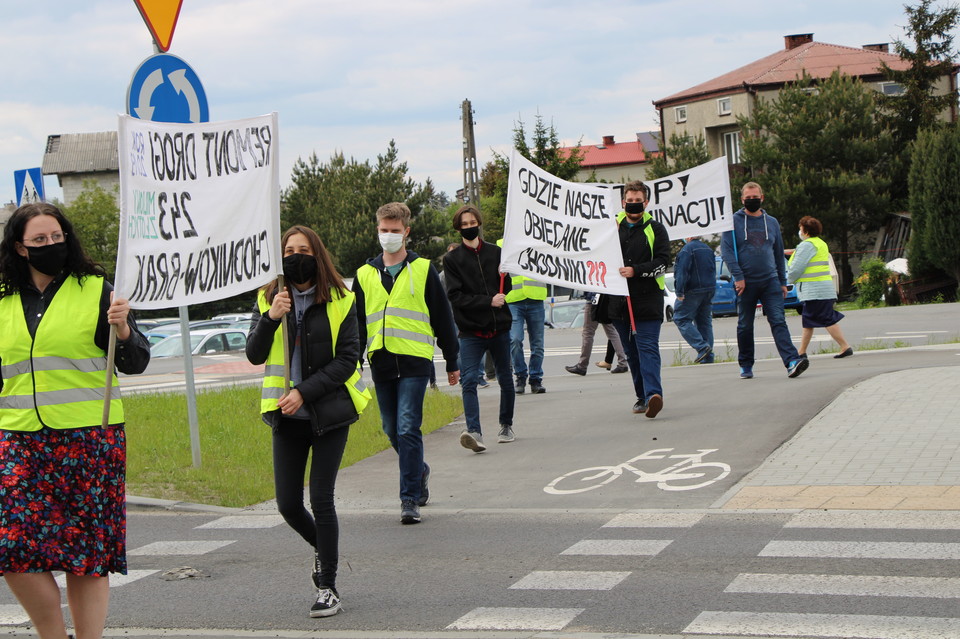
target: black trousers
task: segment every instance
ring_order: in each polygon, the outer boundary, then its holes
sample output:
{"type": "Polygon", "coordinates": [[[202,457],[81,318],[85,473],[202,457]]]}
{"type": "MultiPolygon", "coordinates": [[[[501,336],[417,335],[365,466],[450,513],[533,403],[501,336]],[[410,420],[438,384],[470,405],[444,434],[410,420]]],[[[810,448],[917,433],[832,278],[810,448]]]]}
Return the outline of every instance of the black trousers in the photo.
{"type": "Polygon", "coordinates": [[[314,433],[309,421],[284,417],[273,434],[273,452],[275,491],[278,509],[285,521],[317,551],[320,561],[320,587],[335,588],[338,560],[339,526],[334,501],[335,482],[347,440],[349,427],[338,428],[319,436],[314,433]],[[309,474],[309,494],[312,514],[305,508],[303,496],[303,480],[308,458],[312,447],[313,453],[309,474]]]}

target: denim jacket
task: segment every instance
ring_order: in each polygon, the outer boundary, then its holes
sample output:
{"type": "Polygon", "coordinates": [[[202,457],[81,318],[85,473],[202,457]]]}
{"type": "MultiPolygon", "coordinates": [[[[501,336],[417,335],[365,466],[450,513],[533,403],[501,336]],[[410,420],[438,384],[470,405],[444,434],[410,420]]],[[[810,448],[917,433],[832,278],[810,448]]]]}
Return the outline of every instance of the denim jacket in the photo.
{"type": "Polygon", "coordinates": [[[690,240],[677,255],[674,278],[676,297],[683,297],[688,293],[704,292],[714,290],[716,283],[716,272],[714,251],[702,241],[696,240],[690,240]]]}

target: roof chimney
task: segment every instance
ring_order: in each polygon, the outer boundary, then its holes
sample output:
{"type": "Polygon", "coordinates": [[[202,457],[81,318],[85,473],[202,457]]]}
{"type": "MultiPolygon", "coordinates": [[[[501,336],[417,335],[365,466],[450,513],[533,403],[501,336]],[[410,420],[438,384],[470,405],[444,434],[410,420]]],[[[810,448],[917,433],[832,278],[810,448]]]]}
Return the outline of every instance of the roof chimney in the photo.
{"type": "Polygon", "coordinates": [[[813,42],[813,36],[812,32],[807,34],[797,34],[784,36],[786,50],[790,50],[807,43],[813,42]]]}
{"type": "Polygon", "coordinates": [[[875,51],[885,53],[889,53],[889,43],[881,43],[877,44],[871,44],[863,45],[863,50],[875,51]]]}
{"type": "Polygon", "coordinates": [[[614,135],[604,135],[602,138],[602,144],[605,146],[612,146],[615,144],[614,139],[614,135]]]}

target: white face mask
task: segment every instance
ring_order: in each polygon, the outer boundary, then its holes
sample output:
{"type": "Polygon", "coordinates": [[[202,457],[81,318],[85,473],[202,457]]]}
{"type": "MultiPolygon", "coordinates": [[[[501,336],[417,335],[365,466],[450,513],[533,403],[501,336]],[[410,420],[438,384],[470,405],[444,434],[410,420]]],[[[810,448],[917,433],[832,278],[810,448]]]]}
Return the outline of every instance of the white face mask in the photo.
{"type": "Polygon", "coordinates": [[[803,241],[807,239],[802,230],[799,230],[798,233],[799,238],[802,242],[803,241]]]}
{"type": "Polygon", "coordinates": [[[405,235],[397,233],[379,233],[378,236],[380,244],[384,251],[391,254],[396,253],[402,249],[404,244],[405,235]]]}

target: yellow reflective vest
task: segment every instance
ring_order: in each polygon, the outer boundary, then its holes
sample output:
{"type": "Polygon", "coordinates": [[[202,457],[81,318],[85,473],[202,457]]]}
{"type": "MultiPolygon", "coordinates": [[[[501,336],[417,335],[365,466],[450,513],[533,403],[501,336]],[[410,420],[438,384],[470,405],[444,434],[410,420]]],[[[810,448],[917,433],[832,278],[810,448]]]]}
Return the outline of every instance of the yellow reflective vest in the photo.
{"type": "Polygon", "coordinates": [[[424,258],[418,258],[404,264],[389,294],[382,284],[380,271],[367,263],[357,271],[356,277],[364,293],[368,357],[378,350],[383,349],[395,354],[419,357],[433,360],[435,338],[425,297],[430,261],[424,258]]]}
{"type": "MultiPolygon", "coordinates": [[[[54,296],[39,323],[34,338],[30,335],[19,294],[7,295],[0,299],[0,363],[2,367],[3,387],[0,393],[0,429],[18,431],[39,431],[45,426],[56,429],[66,429],[100,426],[102,422],[104,387],[106,375],[106,353],[93,342],[100,316],[100,302],[104,281],[102,277],[86,276],[82,288],[77,278],[71,275],[67,277],[54,296]]],[[[113,373],[110,409],[110,420],[113,425],[124,423],[124,414],[117,377],[113,373]]]]}
{"type": "MultiPolygon", "coordinates": [[[[649,243],[652,257],[654,251],[655,235],[651,225],[649,224],[645,224],[644,231],[649,243]]],[[[665,276],[661,275],[656,278],[657,284],[661,290],[665,290],[665,276]]],[[[653,220],[649,212],[645,211],[640,223],[645,223],[649,220],[653,220]]],[[[626,216],[626,211],[621,211],[617,216],[617,219],[618,226],[626,216]]]]}
{"type": "MultiPolygon", "coordinates": [[[[278,400],[282,397],[284,389],[283,331],[277,328],[266,362],[261,395],[261,414],[278,410],[278,400]]],[[[326,304],[326,309],[330,326],[334,355],[340,326],[353,305],[355,295],[348,291],[344,294],[336,289],[331,289],[331,301],[326,304]]],[[[359,361],[356,370],[344,384],[359,416],[372,398],[361,377],[359,361]]],[[[262,288],[258,293],[258,307],[262,316],[266,315],[270,307],[262,288]]]]}
{"type": "MultiPolygon", "coordinates": [[[[521,275],[511,276],[511,290],[505,295],[505,301],[509,303],[517,302],[526,299],[541,301],[545,300],[547,293],[547,285],[534,279],[521,275]]],[[[496,241],[497,246],[502,248],[503,244],[503,238],[496,241]]]]}
{"type": "MultiPolygon", "coordinates": [[[[829,266],[829,251],[826,243],[818,237],[814,237],[803,240],[812,243],[816,248],[817,252],[808,263],[803,273],[796,281],[799,282],[828,281],[832,279],[829,266]]],[[[792,263],[796,253],[790,256],[789,263],[792,263]]]]}

